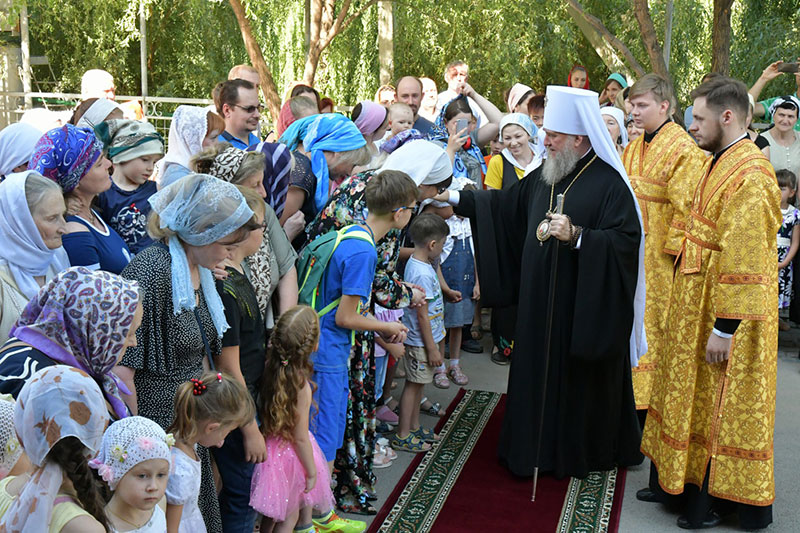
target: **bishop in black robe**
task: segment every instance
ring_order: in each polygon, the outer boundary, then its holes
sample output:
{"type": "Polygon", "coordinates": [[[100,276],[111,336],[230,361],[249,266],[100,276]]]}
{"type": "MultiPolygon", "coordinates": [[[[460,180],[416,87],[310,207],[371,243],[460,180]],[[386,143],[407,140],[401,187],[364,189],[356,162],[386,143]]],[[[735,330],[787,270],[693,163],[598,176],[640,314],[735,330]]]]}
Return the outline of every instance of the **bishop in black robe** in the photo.
{"type": "Polygon", "coordinates": [[[482,290],[482,304],[487,307],[518,305],[514,355],[510,368],[507,405],[498,447],[499,459],[517,476],[533,476],[537,442],[541,442],[540,472],[552,472],[557,477],[586,477],[589,472],[642,463],[643,458],[639,450],[641,434],[635,410],[629,352],[629,344],[634,312],[633,303],[637,280],[639,243],[642,236],[633,197],[619,173],[590,150],[569,173],[552,187],[542,180],[542,166],[507,190],[462,192],[455,213],[471,218],[482,290]],[[574,224],[583,228],[577,250],[553,237],[541,244],[536,235],[537,226],[554,207],[557,195],[569,187],[564,199],[564,212],[574,224]],[[552,259],[558,253],[549,370],[545,379],[545,341],[552,259]],[[544,416],[539,434],[542,387],[546,386],[544,416]]]}

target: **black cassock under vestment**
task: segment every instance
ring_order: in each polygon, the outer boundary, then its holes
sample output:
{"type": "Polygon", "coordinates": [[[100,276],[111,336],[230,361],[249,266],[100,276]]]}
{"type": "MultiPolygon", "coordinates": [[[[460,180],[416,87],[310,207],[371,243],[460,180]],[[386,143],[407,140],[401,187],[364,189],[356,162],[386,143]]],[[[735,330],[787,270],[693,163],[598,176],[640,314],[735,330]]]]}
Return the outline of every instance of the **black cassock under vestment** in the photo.
{"type": "MultiPolygon", "coordinates": [[[[580,249],[574,249],[552,237],[540,246],[535,230],[550,207],[551,187],[541,180],[541,167],[507,190],[462,192],[456,214],[472,218],[483,306],[519,304],[514,354],[511,362],[507,404],[498,450],[499,457],[516,476],[533,475],[544,369],[545,334],[552,256],[558,248],[558,258],[550,360],[541,443],[540,472],[553,472],[556,477],[585,477],[589,472],[642,463],[643,458],[639,450],[641,434],[636,416],[631,377],[629,340],[633,322],[633,302],[637,279],[639,245],[641,232],[633,197],[617,171],[598,157],[586,169],[565,195],[564,212],[575,225],[583,227],[580,249]]],[[[592,150],[578,162],[576,169],[555,185],[552,204],[594,156],[592,150]]]]}

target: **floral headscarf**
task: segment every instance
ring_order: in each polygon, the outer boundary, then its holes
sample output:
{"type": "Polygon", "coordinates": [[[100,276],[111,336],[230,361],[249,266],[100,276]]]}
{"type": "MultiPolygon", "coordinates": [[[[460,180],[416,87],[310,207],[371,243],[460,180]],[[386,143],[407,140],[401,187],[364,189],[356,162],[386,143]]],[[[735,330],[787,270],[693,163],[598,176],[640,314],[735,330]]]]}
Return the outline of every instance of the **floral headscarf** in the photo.
{"type": "Polygon", "coordinates": [[[98,473],[113,491],[127,472],[141,462],[153,459],[163,459],[171,464],[171,456],[170,447],[176,442],[171,434],[167,435],[163,429],[155,421],[139,416],[132,416],[114,423],[106,430],[102,440],[102,445],[97,457],[89,462],[90,467],[97,469],[98,473]]]}
{"type": "Polygon", "coordinates": [[[103,145],[92,130],[77,127],[70,124],[49,131],[42,136],[37,143],[27,167],[58,183],[66,194],[76,188],[81,180],[92,167],[102,154],[103,150],[103,145]]]}
{"type": "Polygon", "coordinates": [[[131,393],[111,371],[121,357],[125,340],[131,327],[140,297],[137,283],[105,271],[93,271],[83,267],[72,267],[60,273],[41,289],[36,297],[29,302],[11,331],[11,335],[41,351],[55,361],[81,369],[102,384],[105,395],[118,417],[122,418],[128,416],[128,411],[120,396],[120,391],[126,394],[131,393]]]}
{"type": "MultiPolygon", "coordinates": [[[[486,162],[479,147],[472,143],[469,148],[462,148],[456,152],[453,163],[453,178],[463,177],[468,178],[468,171],[466,166],[462,159],[462,153],[468,153],[480,163],[482,173],[485,174],[487,170],[486,162]]],[[[447,109],[454,102],[461,98],[467,98],[463,95],[459,95],[443,106],[431,132],[429,138],[446,144],[449,137],[449,133],[446,128],[445,114],[447,109]]]]}
{"type": "Polygon", "coordinates": [[[64,365],[57,365],[44,368],[35,373],[21,390],[14,408],[14,426],[26,453],[32,464],[38,467],[9,508],[0,527],[2,533],[43,532],[48,531],[55,499],[64,479],[64,472],[57,463],[47,460],[48,453],[61,440],[67,437],[76,437],[88,450],[87,460],[95,455],[102,442],[102,436],[109,419],[102,393],[93,379],[79,369],[64,365]]]}

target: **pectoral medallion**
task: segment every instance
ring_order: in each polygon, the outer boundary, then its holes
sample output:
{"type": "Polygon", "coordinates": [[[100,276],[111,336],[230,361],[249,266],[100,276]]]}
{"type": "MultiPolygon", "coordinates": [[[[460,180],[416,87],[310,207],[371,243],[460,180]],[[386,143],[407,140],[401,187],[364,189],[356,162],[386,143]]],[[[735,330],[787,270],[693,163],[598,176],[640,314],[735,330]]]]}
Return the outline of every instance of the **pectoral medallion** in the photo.
{"type": "Polygon", "coordinates": [[[540,247],[543,242],[550,238],[550,234],[551,224],[549,219],[543,219],[537,227],[536,234],[537,239],[540,241],[540,247]]]}

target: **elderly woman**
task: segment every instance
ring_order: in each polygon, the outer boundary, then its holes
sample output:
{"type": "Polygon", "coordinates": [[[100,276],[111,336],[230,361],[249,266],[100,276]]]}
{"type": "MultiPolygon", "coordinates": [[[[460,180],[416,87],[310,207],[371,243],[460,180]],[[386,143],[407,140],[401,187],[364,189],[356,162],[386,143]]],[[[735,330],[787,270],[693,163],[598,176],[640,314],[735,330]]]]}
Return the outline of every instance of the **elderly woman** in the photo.
{"type": "MultiPolygon", "coordinates": [[[[123,272],[124,277],[138,281],[143,290],[144,306],[143,326],[137,334],[137,345],[128,351],[122,360],[118,372],[136,399],[132,406],[133,413],[152,419],[167,429],[174,417],[173,399],[179,385],[200,375],[204,369],[204,363],[221,354],[221,336],[228,326],[211,270],[229,256],[230,249],[246,238],[251,230],[258,227],[244,198],[235,186],[208,175],[190,173],[151,197],[152,212],[148,221],[148,232],[157,242],[138,254],[123,272]]],[[[202,461],[203,481],[199,503],[209,531],[221,531],[220,515],[207,449],[198,451],[202,461]]]]}
{"type": "Polygon", "coordinates": [[[68,365],[85,371],[102,386],[112,417],[121,418],[128,416],[129,411],[126,405],[128,389],[117,377],[113,371],[128,348],[136,345],[135,333],[142,321],[143,311],[137,283],[106,272],[89,270],[84,267],[71,267],[58,275],[42,288],[26,307],[11,333],[11,337],[0,352],[0,393],[6,393],[16,397],[23,386],[37,369],[58,364],[68,365]]]}
{"type": "MultiPolygon", "coordinates": [[[[272,297],[277,289],[278,315],[297,304],[298,289],[295,262],[297,256],[279,222],[274,210],[267,203],[264,218],[264,229],[261,247],[257,253],[247,259],[248,277],[255,288],[261,314],[265,318],[267,328],[271,329],[275,321],[272,305],[272,297]]],[[[196,155],[190,163],[196,172],[211,175],[235,185],[255,190],[262,198],[266,198],[266,191],[263,185],[263,177],[266,157],[263,151],[242,151],[226,143],[222,143],[196,155]]],[[[272,145],[285,149],[284,145],[272,145]]]]}
{"type": "Polygon", "coordinates": [[[216,143],[218,137],[225,129],[224,120],[216,113],[205,108],[185,105],[177,106],[173,115],[168,137],[167,152],[158,164],[156,178],[159,188],[165,187],[182,177],[190,173],[189,164],[191,157],[216,143]]]}
{"type": "Polygon", "coordinates": [[[542,156],[536,145],[531,140],[536,137],[538,130],[527,114],[519,113],[512,113],[503,117],[500,126],[500,136],[505,147],[499,157],[495,157],[490,160],[484,183],[487,188],[494,189],[506,189],[530,173],[542,164],[542,156]]]}
{"type": "Polygon", "coordinates": [[[785,96],[775,100],[769,108],[774,124],[772,128],[762,134],[769,143],[769,159],[776,170],[785,169],[792,171],[796,176],[800,176],[800,132],[794,130],[795,125],[798,121],[798,111],[800,107],[800,100],[793,96],[785,96]]]}
{"type": "Polygon", "coordinates": [[[98,195],[110,188],[111,180],[108,172],[111,164],[103,152],[103,145],[92,130],[75,127],[69,124],[48,132],[40,139],[29,164],[29,168],[56,182],[62,189],[67,208],[67,224],[63,244],[73,266],[81,265],[94,269],[100,269],[119,274],[129,261],[131,256],[126,243],[113,228],[109,227],[92,206],[98,195]]]}
{"type": "Polygon", "coordinates": [[[5,342],[14,323],[30,300],[36,296],[42,286],[63,270],[69,267],[69,259],[62,245],[62,236],[66,230],[66,223],[64,219],[65,205],[60,187],[54,182],[32,171],[12,174],[0,184],[0,213],[15,214],[0,217],[0,268],[0,344],[5,342]]]}
{"type": "MultiPolygon", "coordinates": [[[[369,514],[376,513],[369,501],[375,496],[375,479],[372,468],[375,434],[375,373],[374,338],[371,333],[357,332],[350,370],[350,397],[348,401],[348,425],[345,431],[345,445],[339,450],[335,463],[337,482],[335,493],[339,507],[350,512],[369,514]]],[[[420,189],[420,201],[445,190],[451,181],[452,163],[444,150],[434,143],[426,140],[412,140],[392,151],[380,170],[397,170],[407,173],[420,189]]],[[[417,289],[403,282],[395,271],[400,255],[400,232],[394,229],[376,244],[378,259],[373,287],[373,301],[386,308],[396,309],[423,302],[424,295],[417,289]]],[[[335,192],[329,202],[309,227],[309,236],[311,240],[324,233],[365,220],[368,213],[364,196],[366,185],[378,171],[367,171],[349,178],[335,192]]]]}
{"type": "MultiPolygon", "coordinates": [[[[282,224],[298,211],[302,212],[306,221],[312,220],[328,201],[329,195],[340,181],[350,175],[354,167],[368,163],[371,158],[371,153],[363,136],[353,122],[342,115],[336,114],[326,114],[307,117],[297,121],[288,128],[280,140],[292,150],[296,162],[290,176],[290,183],[284,210],[280,220],[282,224]]],[[[295,248],[299,250],[305,242],[305,235],[301,233],[297,236],[289,235],[295,248]]]]}
{"type": "Polygon", "coordinates": [[[42,134],[40,130],[28,124],[20,123],[16,123],[8,126],[0,131],[0,183],[9,174],[16,172],[21,172],[27,170],[29,161],[34,151],[35,146],[42,134]]]}
{"type": "Polygon", "coordinates": [[[480,147],[485,145],[497,137],[499,123],[503,115],[494,105],[477,93],[469,84],[465,84],[464,92],[453,99],[443,106],[437,119],[430,139],[438,143],[445,148],[453,163],[453,178],[469,178],[477,188],[482,188],[483,176],[487,169],[480,147]],[[470,106],[468,98],[472,98],[488,118],[488,122],[477,129],[477,119],[470,106]]]}
{"type": "Polygon", "coordinates": [[[617,107],[612,107],[608,106],[601,108],[601,115],[617,150],[621,156],[625,148],[628,144],[628,138],[627,131],[624,125],[625,121],[624,118],[625,116],[623,111],[617,107]]]}

